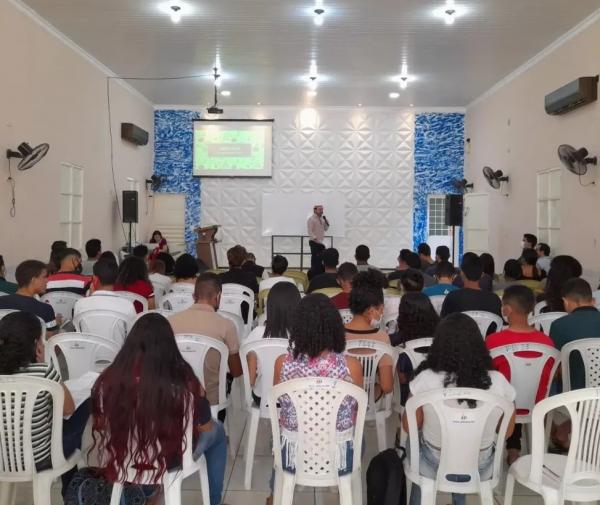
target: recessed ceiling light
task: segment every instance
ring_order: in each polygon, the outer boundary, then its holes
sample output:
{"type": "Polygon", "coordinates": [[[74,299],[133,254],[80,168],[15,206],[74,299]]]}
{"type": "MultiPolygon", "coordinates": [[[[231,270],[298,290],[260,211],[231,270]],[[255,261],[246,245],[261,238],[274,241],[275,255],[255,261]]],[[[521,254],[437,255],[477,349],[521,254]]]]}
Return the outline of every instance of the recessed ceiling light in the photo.
{"type": "Polygon", "coordinates": [[[414,103],[413,105],[411,102],[410,107],[414,107],[414,103]]]}
{"type": "Polygon", "coordinates": [[[261,104],[261,102],[257,102],[256,105],[260,106],[261,104]]]}
{"type": "Polygon", "coordinates": [[[309,90],[313,91],[317,91],[316,90],[318,86],[318,81],[316,76],[311,76],[309,81],[308,86],[309,90]]]}
{"type": "Polygon", "coordinates": [[[322,26],[324,22],[325,14],[325,12],[323,8],[315,8],[313,12],[314,16],[313,17],[313,21],[316,26],[322,26]]]}
{"type": "Polygon", "coordinates": [[[173,23],[178,23],[181,21],[182,17],[190,14],[194,11],[193,7],[184,0],[166,0],[158,5],[158,9],[165,14],[169,15],[170,18],[173,23]]]}
{"type": "Polygon", "coordinates": [[[362,103],[358,103],[358,105],[357,103],[358,107],[362,107],[362,103]]]}
{"type": "Polygon", "coordinates": [[[311,90],[307,91],[307,96],[312,98],[317,96],[317,94],[318,94],[316,90],[311,90]]]}
{"type": "Polygon", "coordinates": [[[231,95],[231,91],[227,90],[222,90],[220,94],[225,97],[229,97],[231,95]]]}
{"type": "Polygon", "coordinates": [[[171,21],[174,23],[179,23],[181,19],[181,7],[178,5],[171,5],[170,8],[172,12],[171,13],[171,21]]]}
{"type": "Polygon", "coordinates": [[[446,25],[453,25],[458,17],[464,15],[467,9],[464,7],[455,3],[455,0],[446,0],[445,4],[434,11],[434,15],[437,17],[443,18],[446,25]]]}
{"type": "Polygon", "coordinates": [[[390,92],[389,94],[389,98],[394,99],[395,99],[399,98],[400,94],[397,92],[390,92]]]}

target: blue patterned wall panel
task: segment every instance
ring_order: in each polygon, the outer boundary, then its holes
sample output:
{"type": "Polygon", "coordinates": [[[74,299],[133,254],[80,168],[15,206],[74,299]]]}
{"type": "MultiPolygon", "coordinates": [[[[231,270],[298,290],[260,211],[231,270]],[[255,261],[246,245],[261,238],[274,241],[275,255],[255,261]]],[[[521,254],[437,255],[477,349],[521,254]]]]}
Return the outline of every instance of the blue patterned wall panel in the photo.
{"type": "Polygon", "coordinates": [[[162,178],[163,183],[159,192],[172,193],[182,193],[186,195],[185,227],[185,239],[187,251],[195,255],[195,238],[194,228],[200,224],[200,178],[192,176],[193,160],[192,154],[193,140],[193,120],[200,117],[199,112],[187,110],[156,110],[155,115],[155,150],[154,173],[162,178]]]}
{"type": "MultiPolygon", "coordinates": [[[[464,172],[464,114],[458,113],[422,113],[415,116],[414,153],[414,247],[427,240],[427,200],[429,195],[440,194],[456,193],[453,184],[456,179],[462,179],[464,172]]],[[[459,255],[462,254],[462,227],[459,242],[459,255]]]]}

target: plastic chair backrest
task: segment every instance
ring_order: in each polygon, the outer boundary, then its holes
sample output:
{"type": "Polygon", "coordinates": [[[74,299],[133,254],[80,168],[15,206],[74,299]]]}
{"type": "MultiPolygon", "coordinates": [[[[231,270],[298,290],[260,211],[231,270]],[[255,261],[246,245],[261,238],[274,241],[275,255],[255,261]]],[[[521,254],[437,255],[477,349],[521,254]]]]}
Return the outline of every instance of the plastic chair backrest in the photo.
{"type": "Polygon", "coordinates": [[[435,295],[429,297],[430,301],[438,315],[440,316],[443,303],[446,297],[446,295],[435,295]]]}
{"type": "MultiPolygon", "coordinates": [[[[387,344],[378,341],[377,340],[347,340],[345,354],[356,358],[361,364],[363,372],[363,387],[368,396],[368,410],[370,415],[376,412],[375,391],[375,386],[377,379],[378,365],[382,358],[387,354],[395,365],[398,353],[396,349],[387,344]]],[[[385,396],[391,401],[392,394],[389,394],[385,396]]],[[[385,409],[391,408],[391,405],[386,404],[385,409]]]]}
{"type": "Polygon", "coordinates": [[[560,352],[553,347],[542,344],[526,342],[511,344],[495,348],[490,351],[492,359],[503,356],[507,361],[510,371],[510,381],[516,392],[515,404],[518,423],[530,422],[532,412],[536,402],[536,398],[544,370],[547,366],[551,367],[548,375],[549,379],[543,392],[543,398],[548,396],[552,380],[560,363],[560,352]]]}
{"type": "Polygon", "coordinates": [[[245,334],[249,334],[253,326],[254,310],[254,296],[251,297],[246,294],[234,293],[227,293],[229,294],[222,293],[220,301],[219,310],[226,311],[237,315],[243,318],[242,311],[242,304],[246,303],[250,309],[248,309],[247,322],[243,324],[245,325],[245,334]]]}
{"type": "Polygon", "coordinates": [[[114,295],[127,299],[131,301],[140,303],[142,307],[142,311],[148,311],[148,299],[138,294],[127,291],[114,291],[114,295]]]}
{"type": "Polygon", "coordinates": [[[535,328],[549,336],[552,323],[556,320],[561,318],[567,315],[567,312],[549,312],[547,313],[542,313],[536,316],[531,317],[530,316],[528,320],[529,324],[535,326],[535,328]]]}
{"type": "Polygon", "coordinates": [[[399,306],[401,299],[401,295],[397,292],[393,295],[384,294],[384,312],[383,316],[384,320],[391,318],[397,319],[399,306]]]}
{"type": "Polygon", "coordinates": [[[169,292],[178,293],[189,293],[193,294],[195,287],[195,285],[193,284],[181,282],[175,282],[177,283],[172,283],[169,287],[169,292]]]}
{"type": "MultiPolygon", "coordinates": [[[[364,390],[346,381],[328,378],[311,378],[292,379],[272,387],[268,395],[269,407],[273,439],[274,465],[279,471],[282,467],[281,434],[277,405],[278,399],[286,394],[295,409],[298,421],[298,431],[293,433],[295,440],[287,440],[287,455],[295,455],[296,483],[300,485],[317,486],[337,485],[340,462],[339,438],[336,429],[338,413],[342,401],[347,397],[353,398],[357,405],[357,414],[353,432],[348,434],[348,439],[353,441],[354,455],[361,454],[363,433],[367,402],[367,396],[364,390]]],[[[361,457],[353,457],[353,472],[360,471],[361,457]]],[[[286,431],[286,438],[293,435],[286,431]]]]}
{"type": "Polygon", "coordinates": [[[411,340],[406,342],[403,347],[398,348],[400,352],[406,354],[410,361],[412,366],[413,370],[415,370],[427,356],[427,352],[419,352],[420,349],[425,348],[429,349],[433,341],[433,338],[422,338],[411,340]]]}
{"type": "Polygon", "coordinates": [[[8,294],[8,293],[0,291],[0,296],[7,296],[8,294]]]}
{"type": "Polygon", "coordinates": [[[577,351],[580,355],[584,364],[585,376],[585,388],[595,388],[600,387],[600,338],[589,338],[572,341],[561,348],[561,353],[563,391],[571,391],[570,360],[570,354],[577,351]]]}
{"type": "Polygon", "coordinates": [[[231,313],[225,310],[220,310],[220,309],[216,312],[220,315],[232,321],[236,327],[236,331],[238,339],[240,343],[248,336],[247,330],[243,320],[241,316],[236,314],[231,313]]]}
{"type": "Polygon", "coordinates": [[[61,370],[60,359],[57,353],[57,347],[66,363],[67,376],[62,379],[76,379],[90,371],[98,371],[106,367],[118,354],[120,347],[114,341],[101,336],[87,333],[70,332],[55,335],[45,345],[46,361],[51,360],[56,370],[61,370]],[[103,362],[99,367],[98,361],[103,362]]]}
{"type": "Polygon", "coordinates": [[[339,311],[340,315],[344,324],[345,325],[351,322],[353,318],[353,315],[350,309],[342,309],[340,310],[339,311]]]}
{"type": "Polygon", "coordinates": [[[600,309],[600,290],[597,290],[592,293],[592,294],[596,302],[596,308],[599,309],[600,309]]]}
{"type": "Polygon", "coordinates": [[[254,300],[255,295],[252,289],[240,284],[234,283],[226,283],[222,285],[222,296],[231,294],[236,295],[244,295],[250,297],[254,300]]]}
{"type": "MultiPolygon", "coordinates": [[[[438,491],[458,493],[478,493],[480,489],[479,458],[484,434],[491,416],[495,425],[502,415],[502,421],[496,435],[496,447],[503,446],[508,425],[514,411],[513,403],[481,389],[450,387],[416,395],[408,399],[406,407],[410,441],[410,454],[409,473],[412,481],[418,483],[420,478],[419,465],[420,440],[415,411],[419,408],[429,404],[439,421],[441,432],[441,446],[439,467],[437,473],[436,486],[438,491]],[[469,477],[468,482],[455,482],[447,479],[447,475],[464,475],[469,477]],[[475,408],[463,408],[463,404],[455,403],[460,399],[477,401],[475,408]]],[[[502,465],[502,450],[495,450],[491,482],[493,488],[498,481],[502,465]]]]}
{"type": "Polygon", "coordinates": [[[260,410],[261,417],[268,417],[268,398],[267,393],[273,385],[274,377],[274,368],[275,362],[279,356],[284,355],[288,352],[289,342],[287,339],[277,338],[265,338],[249,342],[241,346],[240,351],[240,358],[243,370],[244,384],[244,396],[246,406],[251,406],[254,402],[252,395],[252,389],[249,379],[249,371],[247,359],[249,353],[255,353],[257,362],[257,373],[254,388],[258,395],[261,399],[260,410]]]}
{"type": "Polygon", "coordinates": [[[154,297],[155,295],[156,304],[160,306],[162,299],[169,290],[171,284],[164,282],[156,280],[150,280],[153,287],[154,297]]]}
{"type": "Polygon", "coordinates": [[[312,293],[318,293],[323,294],[331,298],[342,292],[341,288],[333,287],[329,287],[327,288],[323,288],[317,289],[312,291],[312,293]]]}
{"type": "MultiPolygon", "coordinates": [[[[46,323],[43,319],[38,316],[38,320],[40,321],[42,335],[42,339],[45,343],[46,339],[46,323]]],[[[7,315],[13,312],[18,312],[18,310],[16,309],[0,309],[0,320],[7,315]]]]}
{"type": "Polygon", "coordinates": [[[41,296],[41,301],[51,305],[56,315],[62,315],[63,321],[72,320],[74,308],[76,302],[84,296],[78,294],[66,291],[52,291],[41,296]]]}
{"type": "Polygon", "coordinates": [[[264,289],[258,292],[258,301],[257,312],[259,315],[265,313],[266,311],[266,302],[270,289],[264,289]]]}
{"type": "Polygon", "coordinates": [[[533,315],[536,316],[542,313],[541,310],[547,306],[547,302],[545,301],[539,301],[534,307],[533,315]]]}
{"type": "Polygon", "coordinates": [[[598,437],[600,433],[600,388],[588,388],[568,392],[546,398],[537,404],[534,409],[532,419],[532,445],[529,481],[541,486],[543,476],[545,482],[544,461],[547,450],[545,431],[546,415],[551,411],[559,408],[566,409],[570,415],[571,425],[570,443],[565,465],[560,475],[552,480],[560,480],[552,485],[558,489],[559,493],[569,485],[578,483],[580,487],[592,491],[592,496],[589,501],[595,500],[600,492],[600,446],[598,437]]]}
{"type": "Polygon", "coordinates": [[[307,273],[303,272],[291,270],[286,270],[283,275],[290,278],[294,279],[297,283],[299,288],[304,292],[308,289],[308,285],[309,283],[307,273]]]}
{"type": "Polygon", "coordinates": [[[64,393],[63,388],[59,383],[45,379],[32,377],[0,375],[0,382],[0,438],[0,480],[31,480],[36,473],[33,448],[32,433],[32,420],[37,397],[43,393],[51,394],[52,416],[52,433],[50,442],[51,460],[55,469],[65,465],[65,460],[63,452],[62,437],[64,393]]]}
{"type": "Polygon", "coordinates": [[[0,309],[0,319],[13,312],[18,312],[18,310],[16,309],[0,309]]]}
{"type": "Polygon", "coordinates": [[[133,323],[133,318],[130,318],[120,312],[101,309],[96,309],[92,310],[86,310],[74,315],[73,322],[77,332],[99,335],[113,341],[120,347],[123,343],[133,323]]]}
{"type": "Polygon", "coordinates": [[[226,391],[229,351],[227,345],[223,342],[214,338],[198,334],[182,334],[175,335],[177,345],[181,354],[192,368],[203,388],[206,388],[205,376],[204,373],[205,367],[204,365],[207,354],[212,349],[219,353],[220,357],[219,368],[219,404],[216,409],[221,411],[222,407],[227,404],[227,396],[226,391]]]}
{"type": "Polygon", "coordinates": [[[472,318],[476,323],[482,335],[482,338],[486,339],[485,338],[490,327],[494,323],[496,324],[494,331],[500,331],[503,325],[503,321],[501,317],[497,315],[490,312],[484,311],[464,311],[463,314],[465,314],[472,318]]]}
{"type": "Polygon", "coordinates": [[[187,309],[191,307],[194,303],[193,297],[191,293],[181,292],[172,292],[166,294],[162,299],[162,310],[168,310],[174,312],[179,312],[187,309]]]}
{"type": "Polygon", "coordinates": [[[384,331],[390,335],[398,331],[397,316],[391,315],[383,318],[381,323],[381,327],[384,331]]]}

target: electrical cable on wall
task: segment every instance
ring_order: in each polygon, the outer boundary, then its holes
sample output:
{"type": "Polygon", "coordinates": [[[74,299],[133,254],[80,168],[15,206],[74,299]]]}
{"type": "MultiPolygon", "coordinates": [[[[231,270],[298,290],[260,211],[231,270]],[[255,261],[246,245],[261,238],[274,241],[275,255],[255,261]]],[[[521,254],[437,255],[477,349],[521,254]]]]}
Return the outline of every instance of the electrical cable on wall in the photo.
{"type": "Polygon", "coordinates": [[[11,161],[8,157],[8,169],[9,175],[7,181],[11,187],[11,207],[9,213],[10,217],[16,217],[16,203],[15,188],[16,184],[14,179],[12,175],[11,166],[11,161]]]}

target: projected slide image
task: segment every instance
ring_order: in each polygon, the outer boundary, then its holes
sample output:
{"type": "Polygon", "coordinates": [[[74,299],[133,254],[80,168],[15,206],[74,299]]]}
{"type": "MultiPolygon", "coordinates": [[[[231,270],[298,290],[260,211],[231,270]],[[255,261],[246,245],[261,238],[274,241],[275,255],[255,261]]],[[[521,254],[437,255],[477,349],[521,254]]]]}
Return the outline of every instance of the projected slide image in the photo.
{"type": "Polygon", "coordinates": [[[215,128],[208,128],[203,130],[196,131],[194,142],[194,165],[197,170],[208,171],[238,170],[247,171],[260,171],[264,169],[265,161],[265,146],[264,129],[245,129],[235,130],[215,128]]]}

